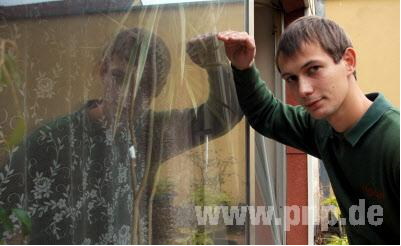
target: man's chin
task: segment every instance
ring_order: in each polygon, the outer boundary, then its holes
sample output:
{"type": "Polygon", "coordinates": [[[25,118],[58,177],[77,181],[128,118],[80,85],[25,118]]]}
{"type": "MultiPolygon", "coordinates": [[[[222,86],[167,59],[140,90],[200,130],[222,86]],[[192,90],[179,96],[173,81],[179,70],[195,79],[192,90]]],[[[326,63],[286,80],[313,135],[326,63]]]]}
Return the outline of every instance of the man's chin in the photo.
{"type": "Polygon", "coordinates": [[[315,111],[312,112],[308,110],[309,113],[312,117],[313,118],[317,120],[322,120],[327,118],[328,117],[327,113],[323,112],[319,110],[315,111]]]}

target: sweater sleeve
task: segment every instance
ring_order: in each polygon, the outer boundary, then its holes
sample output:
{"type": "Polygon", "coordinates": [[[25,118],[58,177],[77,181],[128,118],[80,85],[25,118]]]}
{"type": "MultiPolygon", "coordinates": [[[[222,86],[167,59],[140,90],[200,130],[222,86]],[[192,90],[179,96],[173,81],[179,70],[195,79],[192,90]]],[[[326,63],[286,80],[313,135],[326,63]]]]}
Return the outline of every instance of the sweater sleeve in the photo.
{"type": "Polygon", "coordinates": [[[255,66],[241,71],[232,66],[235,84],[240,105],[249,123],[256,131],[265,136],[273,139],[287,145],[297,148],[314,156],[320,158],[320,156],[315,139],[315,130],[316,120],[312,119],[309,113],[301,106],[292,106],[283,103],[273,96],[272,92],[267,87],[265,82],[260,77],[259,72],[255,66]]]}
{"type": "Polygon", "coordinates": [[[232,75],[231,68],[229,66],[215,69],[208,68],[209,96],[207,101],[195,108],[189,108],[182,110],[173,110],[166,112],[161,112],[153,113],[154,119],[154,124],[153,128],[161,132],[158,134],[154,134],[154,142],[159,143],[161,150],[161,160],[163,161],[175,156],[187,150],[203,144],[206,140],[206,135],[209,141],[222,136],[227,133],[237,125],[244,116],[239,105],[237,97],[235,93],[235,87],[232,75]]]}

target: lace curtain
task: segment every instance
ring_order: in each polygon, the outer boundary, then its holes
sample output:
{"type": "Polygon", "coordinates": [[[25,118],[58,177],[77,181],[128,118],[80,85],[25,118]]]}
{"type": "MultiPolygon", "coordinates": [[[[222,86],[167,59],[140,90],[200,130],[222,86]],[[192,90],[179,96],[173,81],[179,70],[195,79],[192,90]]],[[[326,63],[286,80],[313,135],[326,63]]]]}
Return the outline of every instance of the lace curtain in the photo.
{"type": "Polygon", "coordinates": [[[138,1],[88,1],[66,1],[1,7],[0,45],[0,202],[2,221],[0,227],[2,241],[8,243],[60,244],[168,244],[245,243],[245,226],[212,225],[200,226],[195,213],[195,206],[237,205],[246,203],[245,146],[245,126],[237,100],[230,66],[221,43],[214,36],[219,30],[244,30],[245,16],[245,1],[218,1],[144,6],[138,1]]]}

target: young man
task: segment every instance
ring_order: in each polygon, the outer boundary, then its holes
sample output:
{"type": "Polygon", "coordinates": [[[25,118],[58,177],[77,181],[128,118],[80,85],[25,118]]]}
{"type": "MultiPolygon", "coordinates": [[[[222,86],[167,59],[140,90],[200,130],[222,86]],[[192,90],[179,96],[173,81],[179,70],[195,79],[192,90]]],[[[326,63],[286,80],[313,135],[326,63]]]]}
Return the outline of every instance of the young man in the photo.
{"type": "Polygon", "coordinates": [[[349,242],[353,244],[399,244],[400,230],[399,224],[400,210],[400,173],[399,110],[395,108],[379,93],[364,95],[356,80],[356,52],[343,29],[331,20],[313,16],[300,18],[287,27],[280,40],[276,56],[277,68],[293,94],[301,106],[294,107],[278,101],[267,88],[254,64],[256,49],[254,39],[246,33],[229,31],[220,33],[217,37],[224,42],[227,55],[231,61],[240,105],[252,127],[265,136],[302,150],[323,160],[328,173],[343,216],[346,220],[346,225],[349,242]],[[354,209],[353,205],[364,207],[362,213],[356,216],[356,220],[350,216],[354,209]]]}

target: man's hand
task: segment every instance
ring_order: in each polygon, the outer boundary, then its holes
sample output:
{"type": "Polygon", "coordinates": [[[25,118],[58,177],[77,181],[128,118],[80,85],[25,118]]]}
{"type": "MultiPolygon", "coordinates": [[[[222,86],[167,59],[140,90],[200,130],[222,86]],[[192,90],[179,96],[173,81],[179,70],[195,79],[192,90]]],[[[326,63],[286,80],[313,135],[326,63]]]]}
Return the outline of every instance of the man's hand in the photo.
{"type": "Polygon", "coordinates": [[[249,34],[245,32],[225,31],[227,32],[222,32],[217,35],[218,39],[224,42],[227,56],[233,66],[239,70],[243,70],[248,68],[252,66],[256,53],[256,47],[254,38],[249,35],[249,34]]]}
{"type": "Polygon", "coordinates": [[[186,46],[186,50],[192,61],[196,64],[205,69],[220,65],[224,63],[226,64],[228,63],[227,58],[218,51],[219,47],[221,47],[220,43],[217,38],[216,34],[209,33],[207,34],[203,34],[195,37],[188,41],[186,46]]]}

